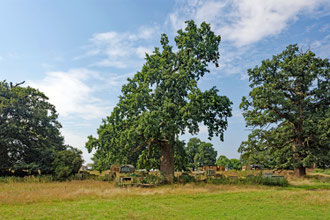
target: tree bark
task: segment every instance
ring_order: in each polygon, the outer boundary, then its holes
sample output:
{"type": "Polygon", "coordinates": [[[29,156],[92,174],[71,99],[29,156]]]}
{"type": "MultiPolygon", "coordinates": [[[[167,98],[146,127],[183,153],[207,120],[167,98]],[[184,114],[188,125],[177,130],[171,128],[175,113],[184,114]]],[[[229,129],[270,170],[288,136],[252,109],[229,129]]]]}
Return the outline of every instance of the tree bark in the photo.
{"type": "Polygon", "coordinates": [[[293,145],[294,157],[295,162],[297,167],[294,167],[294,175],[297,177],[302,177],[306,176],[306,168],[301,164],[302,160],[305,157],[298,151],[302,149],[304,145],[303,143],[302,128],[302,127],[299,123],[299,126],[296,126],[295,129],[295,136],[293,145]]]}
{"type": "Polygon", "coordinates": [[[295,168],[294,169],[294,175],[297,177],[301,177],[306,176],[306,168],[302,166],[295,168]]]}
{"type": "Polygon", "coordinates": [[[171,183],[172,181],[173,183],[174,173],[174,150],[172,145],[168,142],[163,142],[161,145],[161,156],[160,173],[164,176],[166,181],[171,183]]]}

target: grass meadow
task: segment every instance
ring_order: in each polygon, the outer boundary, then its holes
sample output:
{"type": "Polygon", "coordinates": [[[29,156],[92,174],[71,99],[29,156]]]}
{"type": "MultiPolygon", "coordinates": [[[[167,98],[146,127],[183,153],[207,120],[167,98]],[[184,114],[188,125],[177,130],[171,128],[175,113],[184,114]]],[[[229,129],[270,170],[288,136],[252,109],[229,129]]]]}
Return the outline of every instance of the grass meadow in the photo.
{"type": "Polygon", "coordinates": [[[306,179],[302,180],[290,180],[290,187],[279,187],[244,185],[225,185],[201,184],[169,185],[153,188],[121,188],[115,187],[113,183],[89,180],[81,181],[34,183],[0,183],[0,219],[330,219],[330,184],[315,180],[306,179]]]}

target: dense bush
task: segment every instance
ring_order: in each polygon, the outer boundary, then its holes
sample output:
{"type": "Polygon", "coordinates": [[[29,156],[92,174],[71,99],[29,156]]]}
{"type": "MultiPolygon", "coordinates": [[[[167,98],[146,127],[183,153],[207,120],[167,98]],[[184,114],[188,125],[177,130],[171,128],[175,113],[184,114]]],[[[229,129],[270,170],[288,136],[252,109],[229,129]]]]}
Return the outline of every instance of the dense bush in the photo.
{"type": "Polygon", "coordinates": [[[83,162],[81,158],[82,151],[81,153],[81,151],[74,148],[68,148],[70,149],[58,152],[54,161],[53,164],[55,168],[55,177],[60,180],[63,180],[69,177],[78,172],[83,162]]]}
{"type": "Polygon", "coordinates": [[[188,174],[188,173],[184,173],[177,178],[175,180],[176,183],[186,184],[187,183],[196,182],[196,181],[195,177],[188,174]]]}
{"type": "Polygon", "coordinates": [[[148,174],[142,179],[141,183],[144,184],[154,184],[156,185],[164,183],[164,177],[162,176],[158,176],[150,174],[148,174]]]}

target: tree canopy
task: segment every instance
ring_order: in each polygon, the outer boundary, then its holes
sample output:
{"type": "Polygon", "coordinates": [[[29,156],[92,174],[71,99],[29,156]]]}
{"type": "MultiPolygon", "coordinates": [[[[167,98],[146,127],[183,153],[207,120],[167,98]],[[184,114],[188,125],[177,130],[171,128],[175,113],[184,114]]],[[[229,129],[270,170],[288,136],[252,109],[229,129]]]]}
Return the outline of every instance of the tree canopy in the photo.
{"type": "Polygon", "coordinates": [[[229,159],[224,155],[220,155],[217,160],[217,162],[216,162],[218,166],[221,166],[228,167],[230,163],[230,159],[229,159]]]}
{"type": "Polygon", "coordinates": [[[223,134],[227,127],[227,118],[231,116],[231,102],[227,97],[218,95],[218,90],[214,87],[209,90],[201,91],[197,85],[199,79],[209,72],[208,65],[213,62],[218,67],[220,36],[215,35],[208,24],[204,23],[199,27],[192,21],[188,21],[185,30],[179,30],[175,38],[176,50],[170,45],[166,34],[161,35],[161,49],[156,47],[150,55],[146,54],[145,63],[140,71],[122,87],[122,94],[119,98],[119,102],[110,115],[103,122],[98,130],[98,138],[89,136],[89,141],[85,144],[88,150],[96,149],[99,159],[103,163],[129,163],[136,158],[144,151],[152,146],[160,147],[160,170],[163,175],[170,178],[174,173],[174,147],[178,136],[186,132],[198,134],[200,122],[208,127],[209,137],[218,136],[223,141],[223,134]]]}
{"type": "Polygon", "coordinates": [[[229,159],[224,155],[220,155],[218,159],[217,160],[216,164],[219,166],[223,166],[227,168],[228,169],[232,169],[239,170],[243,167],[242,166],[241,160],[233,158],[234,159],[229,159]]]}
{"type": "Polygon", "coordinates": [[[1,80],[0,85],[0,171],[0,175],[12,175],[14,171],[14,175],[25,175],[27,170],[31,174],[36,174],[41,171],[42,174],[52,174],[56,171],[53,163],[57,152],[66,150],[68,148],[64,144],[64,140],[60,133],[61,124],[56,120],[58,116],[56,112],[55,107],[48,102],[48,98],[41,92],[31,87],[22,87],[18,84],[14,85],[1,80]]]}
{"type": "Polygon", "coordinates": [[[319,58],[311,51],[304,52],[300,51],[297,45],[289,45],[283,52],[275,56],[271,59],[264,60],[260,66],[248,70],[251,90],[248,97],[243,97],[240,107],[244,111],[243,115],[246,121],[246,125],[254,129],[249,136],[248,141],[243,142],[239,150],[248,157],[252,156],[257,152],[263,152],[271,155],[272,159],[267,159],[271,163],[275,163],[277,167],[281,168],[286,167],[293,167],[297,176],[306,175],[305,168],[314,163],[320,166],[329,166],[330,162],[329,119],[330,112],[329,105],[329,70],[330,64],[328,59],[323,59],[319,58]]]}
{"type": "Polygon", "coordinates": [[[204,166],[215,165],[216,163],[216,159],[217,153],[213,147],[214,146],[210,143],[204,142],[197,138],[191,138],[188,143],[186,148],[188,163],[189,168],[194,170],[196,168],[200,166],[204,166]]]}
{"type": "Polygon", "coordinates": [[[60,180],[61,180],[65,179],[74,174],[77,173],[82,165],[83,161],[81,157],[82,152],[79,150],[69,146],[67,146],[67,150],[65,150],[57,152],[55,158],[53,162],[53,166],[55,167],[55,177],[60,180]]]}

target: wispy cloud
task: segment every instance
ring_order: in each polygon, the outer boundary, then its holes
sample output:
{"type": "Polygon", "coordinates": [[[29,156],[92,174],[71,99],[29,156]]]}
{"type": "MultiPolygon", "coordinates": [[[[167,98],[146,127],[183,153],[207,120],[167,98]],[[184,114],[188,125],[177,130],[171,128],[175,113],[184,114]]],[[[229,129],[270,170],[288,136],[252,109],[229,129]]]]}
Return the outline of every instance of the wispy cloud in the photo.
{"type": "Polygon", "coordinates": [[[86,120],[104,117],[107,109],[103,101],[94,96],[95,89],[89,84],[87,84],[87,80],[93,79],[100,80],[103,78],[96,72],[85,69],[73,69],[66,72],[58,71],[60,72],[47,72],[45,77],[39,81],[29,81],[28,85],[38,89],[46,94],[49,98],[50,103],[54,104],[61,117],[69,117],[73,116],[82,118],[86,120]]]}
{"type": "Polygon", "coordinates": [[[90,43],[87,47],[86,54],[79,58],[95,56],[93,57],[98,57],[98,61],[91,65],[93,66],[98,66],[113,67],[121,69],[130,68],[135,68],[142,64],[145,53],[151,53],[154,45],[150,44],[150,40],[155,39],[155,36],[159,36],[158,27],[149,27],[145,26],[138,29],[137,33],[126,32],[122,33],[113,31],[98,33],[93,34],[90,40],[90,43]]]}
{"type": "Polygon", "coordinates": [[[297,20],[299,15],[303,13],[307,13],[311,14],[316,11],[321,10],[325,4],[328,8],[330,4],[330,1],[320,0],[315,0],[313,1],[307,0],[245,0],[201,1],[198,0],[194,1],[178,1],[178,9],[169,15],[169,21],[174,29],[183,28],[183,22],[188,19],[193,19],[199,22],[205,21],[211,24],[218,34],[222,35],[224,40],[227,40],[234,43],[236,47],[244,46],[255,43],[269,36],[277,35],[287,28],[288,24],[297,20]]]}

